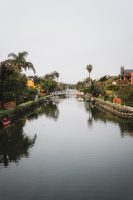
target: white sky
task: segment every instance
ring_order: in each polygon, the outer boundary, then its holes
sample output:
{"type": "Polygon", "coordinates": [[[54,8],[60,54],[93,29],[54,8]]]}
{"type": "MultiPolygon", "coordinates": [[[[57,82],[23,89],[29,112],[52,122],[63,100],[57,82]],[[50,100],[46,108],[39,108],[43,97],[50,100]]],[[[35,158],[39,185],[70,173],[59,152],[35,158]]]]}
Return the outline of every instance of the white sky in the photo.
{"type": "Polygon", "coordinates": [[[8,54],[12,52],[17,53],[21,51],[28,51],[29,55],[26,61],[31,61],[34,65],[36,69],[36,74],[40,76],[55,70],[59,72],[61,80],[65,82],[76,82],[79,80],[83,80],[88,74],[86,68],[86,64],[93,64],[92,78],[97,78],[106,74],[113,75],[117,75],[120,70],[120,66],[125,66],[125,68],[133,68],[133,0],[0,0],[0,61],[6,59],[8,54]]]}

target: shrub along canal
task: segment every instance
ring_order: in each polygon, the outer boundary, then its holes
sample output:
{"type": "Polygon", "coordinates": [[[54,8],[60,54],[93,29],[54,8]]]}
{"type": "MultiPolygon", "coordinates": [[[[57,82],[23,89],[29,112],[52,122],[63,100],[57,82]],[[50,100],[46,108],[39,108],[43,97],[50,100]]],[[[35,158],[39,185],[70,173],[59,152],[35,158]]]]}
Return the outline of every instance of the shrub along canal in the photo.
{"type": "Polygon", "coordinates": [[[133,200],[133,120],[119,118],[109,113],[91,106],[88,102],[84,102],[80,99],[70,95],[69,97],[59,98],[54,101],[41,106],[25,117],[11,124],[8,128],[0,129],[0,199],[3,200],[87,200],[133,200]]]}

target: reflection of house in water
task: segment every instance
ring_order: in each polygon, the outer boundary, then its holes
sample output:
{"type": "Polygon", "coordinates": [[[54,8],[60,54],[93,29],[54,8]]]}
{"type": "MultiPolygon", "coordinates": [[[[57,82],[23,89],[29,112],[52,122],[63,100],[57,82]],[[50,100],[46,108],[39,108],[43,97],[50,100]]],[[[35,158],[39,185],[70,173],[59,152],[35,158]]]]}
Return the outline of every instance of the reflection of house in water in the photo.
{"type": "Polygon", "coordinates": [[[23,157],[28,157],[29,155],[29,148],[33,147],[34,144],[36,139],[36,135],[32,138],[27,137],[23,131],[23,127],[25,123],[25,121],[24,120],[20,120],[15,124],[11,124],[10,127],[9,127],[5,129],[0,129],[0,164],[2,164],[6,167],[8,166],[10,162],[14,162],[17,163],[23,157]]]}
{"type": "Polygon", "coordinates": [[[88,113],[89,111],[88,127],[92,126],[94,121],[101,121],[105,123],[111,122],[115,124],[118,124],[121,132],[121,136],[123,136],[128,135],[133,137],[133,119],[127,119],[121,118],[111,114],[111,113],[99,108],[94,107],[90,106],[92,105],[86,102],[85,104],[85,108],[88,113]]]}

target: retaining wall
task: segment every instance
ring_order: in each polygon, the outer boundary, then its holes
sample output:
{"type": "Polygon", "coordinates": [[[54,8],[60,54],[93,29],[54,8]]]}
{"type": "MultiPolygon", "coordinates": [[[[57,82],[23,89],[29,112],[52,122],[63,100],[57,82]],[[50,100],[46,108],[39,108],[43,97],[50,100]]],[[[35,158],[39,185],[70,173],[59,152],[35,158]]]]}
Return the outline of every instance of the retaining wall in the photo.
{"type": "MultiPolygon", "coordinates": [[[[109,102],[110,101],[105,101],[98,98],[95,98],[97,108],[98,107],[100,107],[120,117],[127,118],[133,118],[133,107],[125,106],[126,105],[121,105],[109,102]]],[[[90,101],[91,101],[91,98],[89,96],[85,96],[84,99],[90,101]]]]}
{"type": "Polygon", "coordinates": [[[28,112],[35,109],[39,106],[48,101],[50,101],[50,97],[53,97],[50,95],[45,97],[40,98],[37,100],[31,101],[18,105],[16,108],[8,110],[4,110],[0,112],[0,119],[4,118],[5,116],[5,115],[9,117],[12,120],[16,119],[20,116],[24,115],[28,112]]]}

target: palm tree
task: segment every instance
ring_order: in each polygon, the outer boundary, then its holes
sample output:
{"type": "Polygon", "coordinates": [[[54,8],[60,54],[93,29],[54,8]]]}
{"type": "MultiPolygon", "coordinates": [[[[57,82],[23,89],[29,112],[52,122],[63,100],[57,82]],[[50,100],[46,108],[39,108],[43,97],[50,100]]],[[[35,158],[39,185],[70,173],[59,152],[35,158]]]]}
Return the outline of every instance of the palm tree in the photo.
{"type": "Polygon", "coordinates": [[[88,64],[86,68],[89,73],[89,87],[91,84],[90,74],[93,68],[94,67],[90,64],[89,66],[88,64]]]}
{"type": "Polygon", "coordinates": [[[24,51],[23,52],[19,52],[17,56],[15,53],[11,53],[7,56],[10,57],[12,57],[13,64],[19,68],[19,71],[23,70],[21,69],[28,70],[26,69],[30,70],[29,69],[33,70],[34,74],[35,73],[35,69],[32,63],[31,62],[27,62],[25,58],[28,54],[28,52],[24,51]]]}
{"type": "Polygon", "coordinates": [[[58,79],[60,74],[56,71],[55,70],[54,75],[57,79],[57,83],[58,81],[58,79]]]}
{"type": "Polygon", "coordinates": [[[48,79],[53,80],[56,78],[57,78],[57,83],[58,81],[59,76],[60,74],[56,71],[54,71],[48,74],[45,74],[44,79],[48,79]]]}

